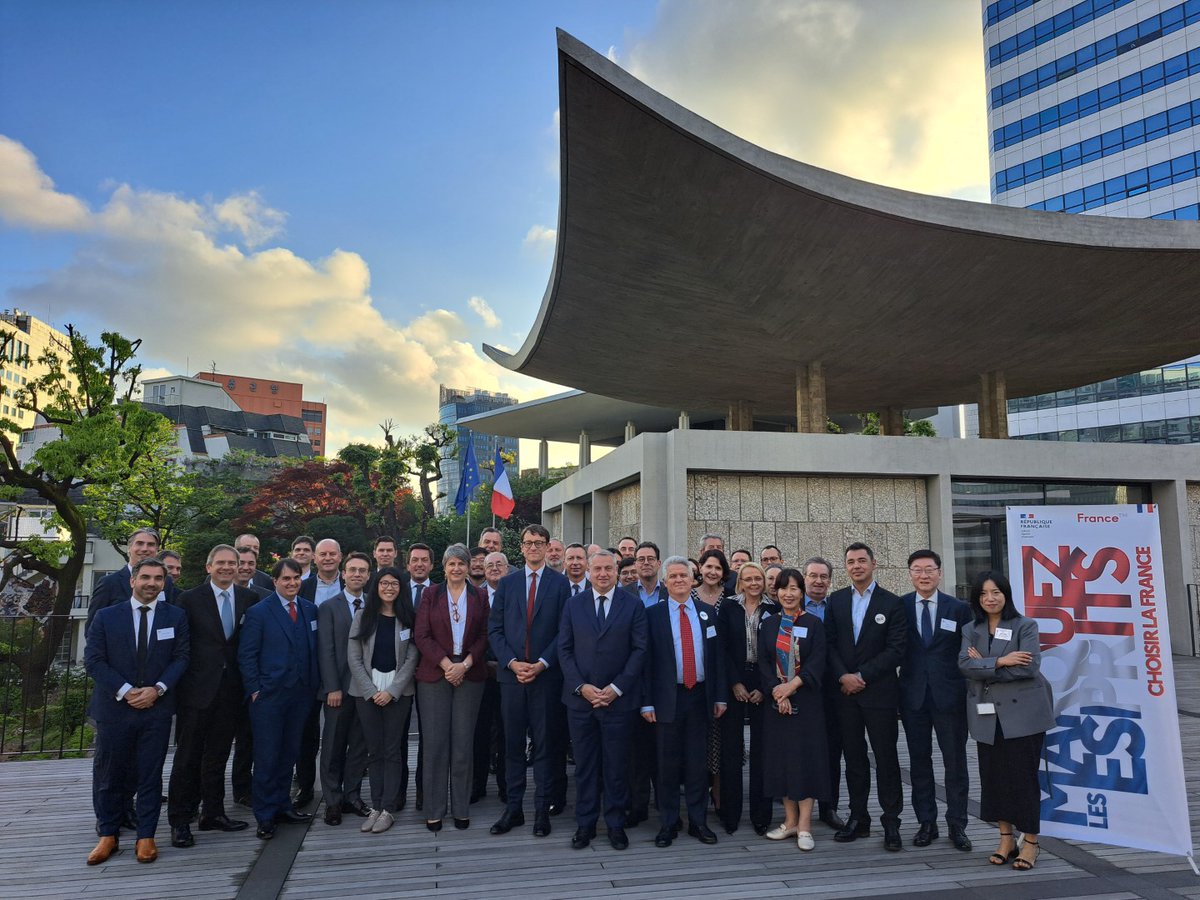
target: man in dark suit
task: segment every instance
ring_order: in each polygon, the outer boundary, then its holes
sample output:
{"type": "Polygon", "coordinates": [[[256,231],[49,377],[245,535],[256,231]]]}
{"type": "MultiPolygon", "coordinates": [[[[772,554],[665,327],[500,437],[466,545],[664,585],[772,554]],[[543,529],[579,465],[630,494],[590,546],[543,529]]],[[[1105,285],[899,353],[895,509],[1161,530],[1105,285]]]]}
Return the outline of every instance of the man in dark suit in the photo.
{"type": "MultiPolygon", "coordinates": [[[[89,629],[97,612],[101,609],[128,601],[133,567],[141,560],[156,557],[160,547],[160,536],[153,528],[139,528],[132,533],[127,543],[128,565],[111,573],[100,580],[95,586],[89,600],[88,613],[86,625],[89,629]]],[[[171,602],[176,592],[174,581],[168,573],[159,599],[171,602]]]]}
{"type": "Polygon", "coordinates": [[[610,844],[619,851],[629,847],[624,828],[629,799],[628,763],[633,720],[640,703],[641,683],[647,641],[645,608],[638,598],[615,586],[618,566],[612,554],[603,550],[589,559],[588,573],[591,586],[581,594],[568,599],[560,626],[559,656],[563,674],[563,695],[571,737],[575,747],[576,807],[577,828],[571,847],[583,850],[594,836],[600,810],[602,771],[604,812],[610,844]]]}
{"type": "MultiPolygon", "coordinates": [[[[488,675],[479,711],[474,739],[473,780],[471,802],[475,803],[486,795],[488,778],[494,763],[497,789],[501,802],[506,802],[505,762],[503,727],[500,708],[500,689],[497,680],[497,663],[489,645],[487,652],[488,675]]],[[[509,573],[510,567],[507,559],[501,551],[492,551],[485,558],[485,588],[490,609],[494,602],[494,595],[501,579],[509,573]]],[[[498,541],[498,532],[494,533],[498,541]]]]}
{"type": "Polygon", "coordinates": [[[682,782],[689,816],[688,834],[707,844],[717,843],[717,836],[706,826],[707,734],[710,721],[723,715],[727,706],[727,684],[714,607],[690,598],[693,582],[690,565],[683,556],[668,557],[663,567],[669,598],[646,609],[648,638],[641,717],[655,726],[658,774],[657,793],[661,824],[655,843],[657,847],[669,847],[679,830],[679,801],[682,782]]]}
{"type": "Polygon", "coordinates": [[[876,786],[882,814],[886,850],[902,850],[899,828],[903,797],[897,748],[899,687],[896,671],[905,653],[907,622],[900,598],[875,584],[874,573],[877,564],[870,546],[855,542],[845,551],[845,566],[852,585],[830,594],[825,620],[830,675],[841,687],[837,699],[850,808],[845,826],[834,834],[835,841],[846,842],[870,835],[870,820],[867,810],[870,781],[870,764],[867,751],[868,737],[876,760],[876,786]]]}
{"type": "MultiPolygon", "coordinates": [[[[823,696],[824,719],[831,785],[830,800],[819,803],[819,819],[837,832],[845,825],[837,810],[840,797],[842,748],[840,727],[837,715],[840,686],[836,679],[825,678],[821,687],[823,696]]],[[[802,569],[805,585],[804,610],[825,622],[832,579],[832,564],[823,557],[815,556],[805,562],[802,569]]],[[[764,555],[768,554],[768,548],[764,548],[764,555]]]]}
{"type": "Polygon", "coordinates": [[[238,657],[254,735],[253,809],[258,825],[257,835],[263,839],[273,838],[276,823],[307,823],[312,817],[296,810],[289,795],[290,777],[299,752],[301,735],[319,683],[317,641],[317,612],[314,605],[297,596],[302,577],[301,565],[289,557],[277,562],[272,573],[276,592],[251,607],[246,613],[239,643],[238,657]]]}
{"type": "Polygon", "coordinates": [[[545,557],[550,535],[542,525],[528,525],[522,533],[521,546],[526,565],[501,580],[495,594],[489,621],[490,644],[497,662],[506,745],[506,775],[507,803],[505,811],[490,830],[494,834],[503,834],[524,823],[523,804],[526,784],[525,735],[531,731],[535,749],[533,764],[535,784],[535,836],[548,836],[553,774],[550,763],[557,751],[552,718],[561,712],[562,669],[558,664],[558,637],[562,611],[569,593],[567,577],[546,567],[545,557]]]}
{"type": "MultiPolygon", "coordinates": [[[[251,796],[253,745],[248,706],[243,702],[239,706],[235,732],[235,740],[231,770],[232,795],[235,802],[246,807],[251,807],[251,796]]],[[[269,575],[263,573],[270,587],[261,587],[258,583],[258,553],[249,547],[239,547],[238,552],[238,568],[235,584],[249,590],[255,595],[255,602],[274,593],[272,580],[269,575]]],[[[249,536],[241,535],[239,541],[249,536]]]]}
{"type": "MultiPolygon", "coordinates": [[[[657,781],[655,726],[638,716],[634,719],[630,762],[631,804],[626,823],[627,827],[634,827],[648,818],[651,787],[657,781]]],[[[638,579],[636,586],[637,595],[646,608],[668,599],[667,589],[660,579],[660,551],[657,545],[650,541],[644,541],[637,545],[634,556],[638,579]]]]}
{"type": "Polygon", "coordinates": [[[365,740],[357,714],[357,706],[348,692],[351,681],[347,655],[350,629],[354,618],[365,604],[364,588],[370,576],[370,561],[364,552],[351,552],[344,560],[342,572],[343,591],[318,607],[318,653],[321,684],[319,697],[324,703],[324,723],[321,741],[320,763],[326,825],[339,826],[344,812],[366,817],[370,814],[359,794],[367,760],[365,740]]]}
{"type": "Polygon", "coordinates": [[[247,533],[238,536],[235,540],[234,545],[239,554],[244,550],[251,550],[255,559],[255,567],[249,585],[263,589],[268,593],[273,593],[273,581],[268,573],[258,569],[257,562],[260,556],[261,546],[259,539],[256,535],[247,533]]]}
{"type": "Polygon", "coordinates": [[[86,635],[85,668],[95,685],[89,712],[97,723],[94,775],[99,841],[86,862],[93,866],[107,861],[118,848],[118,830],[136,791],[137,838],[136,858],[147,864],[158,858],[154,838],[161,810],[162,774],[176,702],[174,689],[189,664],[189,633],[187,617],[181,610],[159,600],[167,578],[166,568],[158,559],[144,558],[135,564],[130,586],[133,599],[98,610],[86,635]]]}
{"type": "Polygon", "coordinates": [[[946,819],[951,840],[956,849],[969,852],[973,847],[966,833],[969,778],[967,764],[966,681],[957,665],[963,627],[973,620],[968,604],[938,589],[941,577],[941,558],[934,550],[924,549],[913,552],[907,562],[915,591],[902,597],[907,619],[906,652],[900,670],[900,712],[909,752],[912,804],[920,826],[912,844],[923,848],[939,837],[932,756],[932,735],[936,734],[944,765],[947,806],[946,819]]]}
{"type": "Polygon", "coordinates": [[[168,810],[172,847],[190,847],[195,843],[189,824],[199,810],[201,830],[239,831],[247,827],[247,822],[228,819],[224,804],[225,771],[243,702],[242,683],[237,661],[237,648],[241,618],[258,599],[254,592],[236,585],[237,556],[233,546],[222,544],[211,549],[206,564],[209,582],[177,595],[176,604],[187,617],[191,644],[188,669],[179,683],[178,718],[176,726],[176,751],[169,783],[168,810]]]}
{"type": "MultiPolygon", "coordinates": [[[[402,809],[406,802],[410,775],[408,752],[413,711],[417,714],[417,763],[413,777],[415,789],[415,806],[418,811],[423,810],[423,741],[421,737],[419,703],[414,695],[414,701],[410,708],[403,727],[402,752],[401,788],[399,805],[402,809]]],[[[412,597],[414,613],[420,603],[424,591],[433,585],[431,574],[433,567],[432,547],[420,542],[409,545],[406,567],[409,580],[401,587],[412,597]]]]}

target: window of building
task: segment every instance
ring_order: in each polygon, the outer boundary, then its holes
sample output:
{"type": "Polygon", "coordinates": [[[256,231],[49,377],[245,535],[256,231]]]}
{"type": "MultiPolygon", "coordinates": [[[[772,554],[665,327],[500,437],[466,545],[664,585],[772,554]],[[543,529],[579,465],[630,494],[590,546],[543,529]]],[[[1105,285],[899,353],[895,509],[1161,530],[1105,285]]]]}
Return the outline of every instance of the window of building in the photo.
{"type": "Polygon", "coordinates": [[[320,410],[302,410],[302,420],[306,422],[315,422],[319,423],[323,421],[323,416],[320,410]]]}
{"type": "Polygon", "coordinates": [[[227,383],[228,390],[236,390],[236,379],[229,379],[227,383]]]}
{"type": "Polygon", "coordinates": [[[278,394],[279,389],[277,384],[270,384],[270,392],[273,394],[278,394]]]}
{"type": "Polygon", "coordinates": [[[256,392],[257,388],[257,383],[255,382],[250,382],[249,386],[249,390],[252,392],[256,392]]]}

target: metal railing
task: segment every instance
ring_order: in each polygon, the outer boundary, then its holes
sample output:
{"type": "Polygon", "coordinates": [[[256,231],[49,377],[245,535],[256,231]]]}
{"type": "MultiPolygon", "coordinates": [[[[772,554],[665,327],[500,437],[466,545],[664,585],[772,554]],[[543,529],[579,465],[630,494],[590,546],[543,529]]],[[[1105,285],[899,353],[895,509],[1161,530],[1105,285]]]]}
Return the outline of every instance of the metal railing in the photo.
{"type": "Polygon", "coordinates": [[[92,681],[70,651],[72,632],[77,616],[19,616],[0,616],[0,760],[59,758],[85,756],[94,744],[94,727],[87,721],[86,712],[92,691],[92,681]],[[64,628],[62,641],[50,651],[50,666],[38,666],[36,659],[46,657],[43,644],[53,622],[64,628]]]}

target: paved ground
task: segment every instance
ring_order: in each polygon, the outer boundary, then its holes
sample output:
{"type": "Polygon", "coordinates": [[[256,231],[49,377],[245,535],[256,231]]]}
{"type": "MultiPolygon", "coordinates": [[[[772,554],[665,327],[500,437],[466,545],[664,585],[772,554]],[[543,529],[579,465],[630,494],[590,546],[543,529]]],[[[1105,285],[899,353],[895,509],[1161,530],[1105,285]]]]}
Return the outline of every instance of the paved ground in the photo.
{"type": "MultiPolygon", "coordinates": [[[[164,815],[159,834],[160,860],[152,865],[137,865],[129,841],[105,866],[90,868],[83,863],[93,844],[89,760],[4,763],[0,774],[0,897],[240,898],[415,897],[583,898],[596,896],[645,897],[862,897],[917,898],[955,890],[985,891],[990,898],[1200,898],[1200,880],[1181,857],[1045,838],[1037,869],[1026,874],[987,865],[985,856],[994,848],[995,829],[973,817],[968,831],[977,848],[972,854],[957,853],[944,838],[928,848],[885,853],[880,835],[848,845],[833,844],[828,828],[817,825],[815,852],[802,855],[791,842],[770,843],[746,828],[708,848],[685,836],[665,851],[653,847],[656,824],[630,830],[631,847],[623,853],[614,852],[603,837],[584,851],[571,851],[572,807],[554,820],[550,837],[535,839],[529,826],[499,838],[486,832],[500,811],[494,795],[474,806],[471,829],[430,834],[416,811],[405,810],[392,830],[381,836],[361,835],[351,817],[341,826],[281,827],[275,840],[263,845],[249,831],[231,835],[196,832],[197,846],[187,850],[171,849],[164,815]]],[[[1200,836],[1200,659],[1175,657],[1179,706],[1194,844],[1200,836]]],[[[910,818],[901,827],[907,844],[916,828],[910,818]]],[[[972,812],[977,812],[978,786],[972,785],[972,812]]],[[[231,806],[230,813],[252,819],[247,810],[231,806]]]]}

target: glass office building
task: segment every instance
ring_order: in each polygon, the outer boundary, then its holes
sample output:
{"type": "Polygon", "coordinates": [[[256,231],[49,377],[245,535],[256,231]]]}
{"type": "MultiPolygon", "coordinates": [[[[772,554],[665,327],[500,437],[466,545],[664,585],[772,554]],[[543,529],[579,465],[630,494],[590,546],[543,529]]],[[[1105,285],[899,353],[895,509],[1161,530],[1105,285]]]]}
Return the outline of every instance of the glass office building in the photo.
{"type": "Polygon", "coordinates": [[[485,434],[458,426],[459,420],[477,414],[515,405],[518,401],[509,395],[473,389],[458,389],[439,385],[439,423],[456,428],[458,440],[455,454],[442,461],[442,475],[437,484],[438,493],[443,494],[435,503],[436,512],[440,515],[452,510],[461,478],[462,464],[468,441],[473,441],[476,459],[480,467],[481,483],[491,484],[490,467],[498,446],[501,452],[514,454],[514,463],[506,467],[513,478],[519,471],[519,439],[485,434]]]}
{"type": "MultiPolygon", "coordinates": [[[[1200,0],[983,0],[992,201],[999,204],[1066,213],[1185,220],[1200,218],[1200,0]]],[[[1064,391],[1009,401],[1009,434],[1018,439],[1176,443],[1200,442],[1200,356],[1187,361],[1165,361],[1162,367],[1064,391]]]]}

